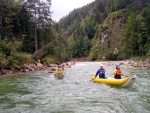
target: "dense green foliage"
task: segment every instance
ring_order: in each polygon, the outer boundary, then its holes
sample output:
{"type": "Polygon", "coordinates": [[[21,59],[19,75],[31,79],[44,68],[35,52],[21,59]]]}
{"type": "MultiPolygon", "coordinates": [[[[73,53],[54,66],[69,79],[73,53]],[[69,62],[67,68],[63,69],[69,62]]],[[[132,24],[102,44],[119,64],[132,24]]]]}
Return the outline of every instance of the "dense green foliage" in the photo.
{"type": "Polygon", "coordinates": [[[149,13],[150,15],[150,9],[146,10],[145,8],[141,13],[142,14],[136,15],[132,11],[127,20],[127,24],[126,22],[124,30],[123,32],[124,38],[122,43],[124,48],[123,47],[124,54],[129,55],[126,57],[130,57],[128,58],[135,56],[144,56],[149,54],[150,44],[150,38],[149,25],[149,21],[146,21],[150,19],[149,16],[150,18],[149,13]],[[127,48],[128,46],[128,50],[127,48]]]}
{"type": "Polygon", "coordinates": [[[137,57],[150,58],[150,1],[146,0],[97,0],[80,8],[75,9],[66,16],[61,19],[58,23],[53,22],[50,17],[51,17],[51,13],[50,8],[51,4],[51,0],[47,0],[43,2],[31,0],[18,0],[19,2],[15,0],[1,0],[0,5],[0,69],[5,68],[9,69],[14,68],[19,70],[23,67],[25,63],[32,63],[36,60],[40,59],[45,65],[49,65],[49,63],[57,63],[69,60],[73,57],[86,57],[90,60],[117,60],[130,58],[137,57]]]}
{"type": "MultiPolygon", "coordinates": [[[[20,0],[19,1],[13,0],[1,0],[0,5],[0,61],[0,69],[4,68],[9,69],[14,68],[19,70],[24,67],[22,66],[26,63],[33,63],[36,58],[34,60],[32,54],[42,48],[44,48],[45,45],[50,44],[50,49],[52,50],[54,46],[55,42],[56,34],[54,27],[52,24],[50,8],[51,4],[51,0],[48,0],[44,2],[35,1],[27,0],[28,1],[20,0]]],[[[49,54],[53,54],[51,51],[49,54]]]]}
{"type": "Polygon", "coordinates": [[[78,9],[75,9],[71,12],[65,17],[60,20],[58,24],[59,24],[61,28],[65,29],[68,33],[68,47],[73,57],[88,56],[89,61],[90,60],[111,60],[124,59],[136,56],[143,56],[150,57],[150,52],[149,54],[150,48],[150,26],[149,22],[150,22],[149,16],[150,12],[149,13],[150,7],[150,1],[142,0],[95,0],[95,1],[90,4],[89,4],[78,9]],[[85,43],[85,38],[86,40],[87,43],[85,43]]]}

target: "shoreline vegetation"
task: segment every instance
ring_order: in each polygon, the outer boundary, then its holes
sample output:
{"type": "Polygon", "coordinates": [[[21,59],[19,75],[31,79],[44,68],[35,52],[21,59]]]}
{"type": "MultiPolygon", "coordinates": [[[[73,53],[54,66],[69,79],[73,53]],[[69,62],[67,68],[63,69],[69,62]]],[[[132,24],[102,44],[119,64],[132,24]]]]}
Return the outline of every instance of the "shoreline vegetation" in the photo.
{"type": "Polygon", "coordinates": [[[97,0],[82,7],[75,9],[72,11],[58,22],[53,21],[51,17],[52,13],[50,10],[51,6],[51,0],[47,0],[40,3],[38,0],[1,0],[0,5],[0,30],[3,32],[0,32],[0,76],[10,75],[14,75],[20,73],[25,73],[48,69],[53,65],[65,62],[69,60],[79,62],[99,61],[104,63],[104,65],[113,66],[117,63],[119,63],[124,67],[128,69],[128,67],[137,68],[143,68],[150,69],[150,17],[150,6],[149,8],[150,0],[140,0],[140,2],[133,0],[117,0],[118,1],[97,0]],[[128,59],[127,61],[124,59],[128,59]]]}
{"type": "MultiPolygon", "coordinates": [[[[36,71],[45,70],[52,68],[57,66],[57,64],[53,64],[52,62],[49,66],[44,66],[40,61],[40,60],[35,63],[33,65],[32,63],[24,64],[24,68],[20,70],[14,69],[9,70],[3,69],[1,69],[0,73],[0,77],[11,76],[11,75],[24,74],[36,71]]],[[[102,62],[104,65],[109,66],[113,66],[117,63],[118,63],[122,66],[120,67],[126,68],[124,67],[133,68],[139,68],[146,69],[150,69],[150,61],[146,61],[138,60],[140,61],[128,60],[124,60],[120,61],[96,61],[98,62],[102,62]]],[[[72,61],[79,62],[86,62],[88,61],[83,58],[82,59],[78,58],[79,59],[75,59],[72,61]]]]}
{"type": "Polygon", "coordinates": [[[12,68],[11,69],[7,69],[1,68],[0,71],[0,77],[7,76],[16,75],[17,74],[21,74],[28,73],[36,71],[45,70],[51,67],[54,67],[58,65],[56,64],[51,63],[49,66],[45,66],[43,63],[42,64],[40,60],[39,60],[34,63],[28,63],[24,64],[24,68],[20,69],[20,70],[12,68]]]}

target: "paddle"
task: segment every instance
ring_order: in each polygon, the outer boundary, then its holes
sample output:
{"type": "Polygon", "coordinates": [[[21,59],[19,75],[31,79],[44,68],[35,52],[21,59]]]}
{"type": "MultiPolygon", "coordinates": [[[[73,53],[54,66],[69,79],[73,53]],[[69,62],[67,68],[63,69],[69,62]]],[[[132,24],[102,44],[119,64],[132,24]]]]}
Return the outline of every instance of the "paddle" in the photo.
{"type": "Polygon", "coordinates": [[[91,82],[97,77],[95,77],[91,79],[90,82],[91,82]]]}
{"type": "Polygon", "coordinates": [[[66,74],[64,70],[63,71],[66,77],[66,74]]]}

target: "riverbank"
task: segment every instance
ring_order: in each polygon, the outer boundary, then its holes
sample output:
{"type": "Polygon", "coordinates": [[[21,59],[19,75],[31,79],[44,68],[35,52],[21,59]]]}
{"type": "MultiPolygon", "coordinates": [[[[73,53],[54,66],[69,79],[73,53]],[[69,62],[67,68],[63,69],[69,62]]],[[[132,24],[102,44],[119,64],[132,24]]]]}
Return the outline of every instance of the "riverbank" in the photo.
{"type": "MultiPolygon", "coordinates": [[[[20,70],[14,69],[12,68],[11,70],[1,69],[0,73],[0,77],[7,76],[9,76],[17,74],[22,74],[32,72],[41,70],[45,70],[52,67],[56,67],[58,65],[56,64],[50,64],[49,66],[45,66],[39,61],[34,64],[28,63],[30,64],[24,64],[24,68],[20,70]]],[[[99,61],[101,62],[106,66],[115,66],[116,64],[120,64],[122,68],[141,68],[150,69],[150,61],[144,61],[140,60],[142,61],[125,60],[123,61],[99,61]]],[[[85,60],[80,58],[80,59],[75,60],[74,58],[74,61],[79,62],[84,62],[85,60]]]]}
{"type": "MultiPolygon", "coordinates": [[[[133,60],[125,60],[121,61],[101,61],[99,62],[104,62],[104,65],[109,66],[116,66],[114,65],[119,64],[122,66],[120,67],[134,68],[143,68],[150,69],[150,61],[136,60],[137,61],[133,60]]],[[[86,57],[81,57],[79,58],[74,58],[73,61],[80,62],[82,62],[87,61],[86,57]]]]}
{"type": "Polygon", "coordinates": [[[114,65],[119,64],[122,66],[120,67],[129,68],[141,68],[150,69],[150,61],[141,61],[143,60],[139,61],[128,60],[124,61],[107,61],[105,64],[108,66],[116,66],[114,65]]]}
{"type": "Polygon", "coordinates": [[[0,77],[7,76],[9,76],[17,74],[21,74],[28,73],[36,71],[45,70],[51,67],[53,67],[57,65],[55,64],[50,64],[49,66],[45,66],[39,61],[41,60],[38,61],[33,64],[32,63],[24,64],[24,68],[20,70],[19,70],[12,68],[10,70],[2,68],[1,70],[0,68],[0,77]]]}
{"type": "MultiPolygon", "coordinates": [[[[99,62],[104,62],[104,65],[109,66],[115,66],[116,64],[120,64],[121,66],[122,67],[127,68],[125,67],[130,68],[143,68],[150,69],[150,61],[136,60],[124,60],[120,61],[101,61],[99,62]]],[[[82,62],[87,61],[87,58],[85,57],[81,57],[79,58],[75,58],[71,60],[78,62],[82,62]]]]}

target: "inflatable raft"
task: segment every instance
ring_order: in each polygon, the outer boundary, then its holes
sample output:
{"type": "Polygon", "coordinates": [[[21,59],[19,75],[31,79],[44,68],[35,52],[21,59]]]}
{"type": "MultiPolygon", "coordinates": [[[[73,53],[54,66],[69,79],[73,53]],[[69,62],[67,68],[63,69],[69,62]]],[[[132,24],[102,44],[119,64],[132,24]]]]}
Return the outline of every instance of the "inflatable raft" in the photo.
{"type": "Polygon", "coordinates": [[[71,68],[71,65],[67,65],[69,66],[65,65],[64,68],[71,68]]]}
{"type": "Polygon", "coordinates": [[[47,72],[52,75],[55,73],[57,67],[54,67],[50,68],[51,69],[47,72]]]}
{"type": "Polygon", "coordinates": [[[56,70],[54,74],[55,77],[62,79],[64,76],[65,78],[65,74],[64,71],[60,68],[56,68],[56,70]]]}
{"type": "Polygon", "coordinates": [[[121,79],[107,78],[105,79],[96,77],[96,79],[94,75],[91,76],[92,78],[91,82],[92,81],[95,83],[101,83],[109,85],[122,86],[132,86],[136,79],[136,75],[129,76],[121,79]]]}

